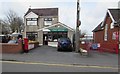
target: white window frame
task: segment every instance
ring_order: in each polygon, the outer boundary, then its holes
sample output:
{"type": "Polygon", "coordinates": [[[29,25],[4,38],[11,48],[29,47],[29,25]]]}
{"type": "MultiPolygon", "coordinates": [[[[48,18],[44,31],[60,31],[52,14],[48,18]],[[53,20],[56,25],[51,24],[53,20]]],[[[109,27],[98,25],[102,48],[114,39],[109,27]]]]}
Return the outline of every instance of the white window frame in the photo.
{"type": "Polygon", "coordinates": [[[36,26],[38,21],[37,22],[37,18],[27,18],[26,22],[27,20],[27,25],[30,26],[36,26]]]}
{"type": "Polygon", "coordinates": [[[116,33],[114,31],[112,35],[112,40],[116,40],[116,33]]]}
{"type": "Polygon", "coordinates": [[[114,22],[111,22],[110,27],[112,30],[114,27],[114,22]]]}
{"type": "Polygon", "coordinates": [[[52,25],[52,20],[54,19],[50,18],[45,18],[44,21],[44,25],[52,25]]]}
{"type": "Polygon", "coordinates": [[[106,24],[105,27],[104,37],[104,41],[107,41],[108,39],[108,24],[106,24]]]}

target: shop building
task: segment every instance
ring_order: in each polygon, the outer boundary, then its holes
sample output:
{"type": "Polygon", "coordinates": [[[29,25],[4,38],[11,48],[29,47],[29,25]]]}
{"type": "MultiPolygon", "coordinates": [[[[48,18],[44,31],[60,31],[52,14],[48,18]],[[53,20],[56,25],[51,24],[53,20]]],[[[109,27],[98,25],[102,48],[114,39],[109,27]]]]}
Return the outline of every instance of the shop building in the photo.
{"type": "Polygon", "coordinates": [[[57,41],[58,38],[63,37],[69,37],[71,40],[74,32],[74,30],[73,29],[64,24],[59,22],[58,8],[47,8],[33,9],[29,8],[24,17],[25,23],[25,35],[29,40],[33,40],[37,41],[41,44],[45,44],[44,43],[45,40],[52,41],[57,41]]]}

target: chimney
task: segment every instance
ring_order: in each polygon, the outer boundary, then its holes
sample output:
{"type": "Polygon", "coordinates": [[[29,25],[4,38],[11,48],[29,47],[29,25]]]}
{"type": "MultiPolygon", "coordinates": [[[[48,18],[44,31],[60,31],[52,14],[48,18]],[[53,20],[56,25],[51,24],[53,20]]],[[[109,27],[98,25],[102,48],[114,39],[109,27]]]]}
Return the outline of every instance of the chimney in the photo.
{"type": "Polygon", "coordinates": [[[31,8],[31,6],[29,6],[29,11],[31,8]]]}

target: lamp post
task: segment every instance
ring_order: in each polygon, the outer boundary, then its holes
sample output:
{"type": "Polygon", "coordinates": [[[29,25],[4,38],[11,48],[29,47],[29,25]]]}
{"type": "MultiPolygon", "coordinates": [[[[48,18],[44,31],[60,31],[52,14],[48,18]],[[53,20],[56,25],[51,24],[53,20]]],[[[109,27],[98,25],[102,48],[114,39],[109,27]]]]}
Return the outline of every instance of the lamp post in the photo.
{"type": "Polygon", "coordinates": [[[79,19],[80,16],[79,15],[80,9],[79,4],[79,0],[77,0],[77,18],[76,27],[75,40],[75,52],[78,52],[80,48],[80,34],[79,27],[81,24],[80,20],[79,19]]]}

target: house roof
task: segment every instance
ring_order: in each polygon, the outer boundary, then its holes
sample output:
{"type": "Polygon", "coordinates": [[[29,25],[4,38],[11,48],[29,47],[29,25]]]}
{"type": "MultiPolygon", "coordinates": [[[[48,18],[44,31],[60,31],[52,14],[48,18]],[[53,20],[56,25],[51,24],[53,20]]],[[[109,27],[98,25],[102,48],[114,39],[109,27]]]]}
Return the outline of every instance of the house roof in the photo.
{"type": "Polygon", "coordinates": [[[25,13],[25,17],[28,13],[32,12],[36,14],[36,15],[43,16],[58,16],[58,8],[45,8],[33,9],[29,8],[26,14],[25,13]]]}
{"type": "Polygon", "coordinates": [[[108,9],[110,12],[114,20],[114,21],[118,21],[120,18],[120,9],[108,9]]]}
{"type": "Polygon", "coordinates": [[[103,30],[101,25],[104,23],[102,22],[91,32],[95,32],[103,30]]]}
{"type": "MultiPolygon", "coordinates": [[[[46,27],[45,27],[38,30],[36,31],[40,31],[45,29],[49,29],[49,30],[54,31],[50,29],[55,29],[53,28],[56,26],[59,25],[63,26],[59,28],[60,30],[61,28],[63,31],[63,28],[66,32],[67,30],[65,29],[68,29],[72,31],[73,31],[75,30],[66,25],[60,22],[57,23],[46,27]]],[[[58,28],[56,28],[55,30],[58,29],[58,28]]]]}
{"type": "Polygon", "coordinates": [[[108,14],[114,23],[114,26],[118,26],[118,24],[120,21],[120,9],[108,9],[108,10],[105,17],[104,21],[99,24],[92,32],[95,32],[103,30],[102,28],[103,28],[105,24],[106,16],[107,18],[108,14]]]}
{"type": "Polygon", "coordinates": [[[108,12],[111,18],[114,23],[114,26],[117,26],[120,19],[120,9],[108,9],[108,12]]]}

